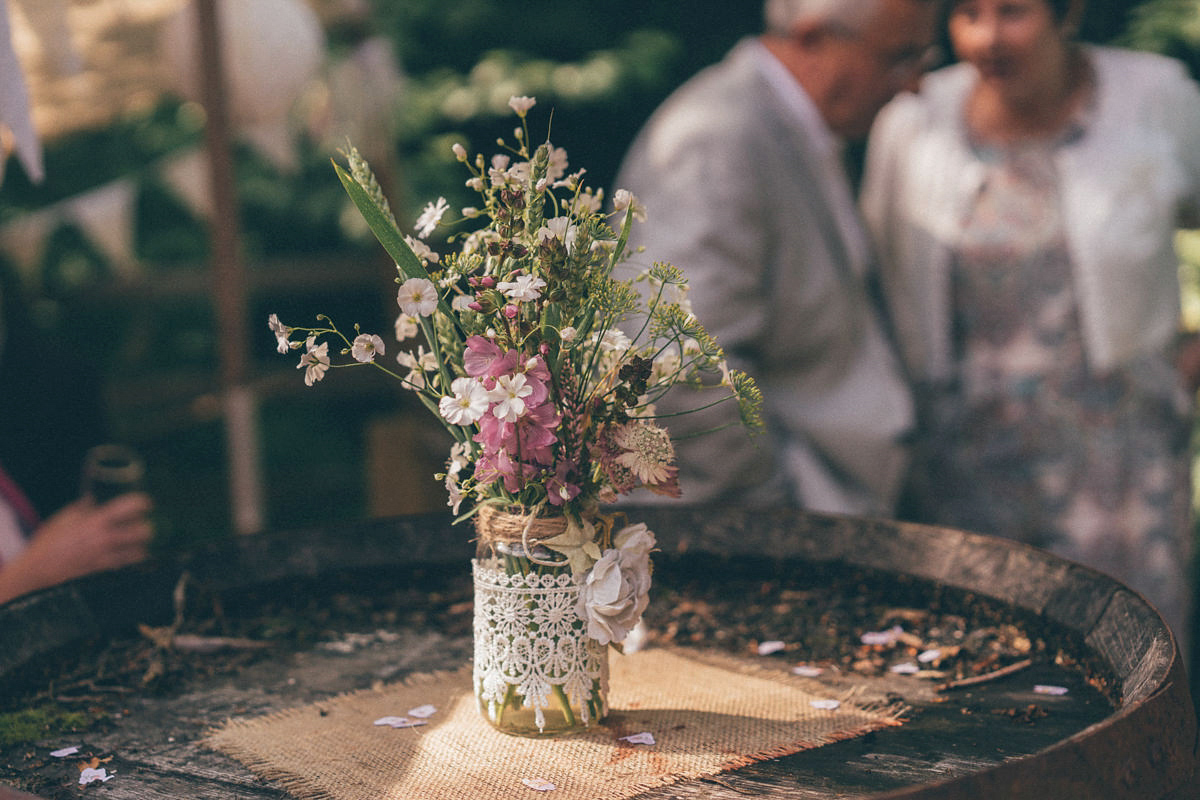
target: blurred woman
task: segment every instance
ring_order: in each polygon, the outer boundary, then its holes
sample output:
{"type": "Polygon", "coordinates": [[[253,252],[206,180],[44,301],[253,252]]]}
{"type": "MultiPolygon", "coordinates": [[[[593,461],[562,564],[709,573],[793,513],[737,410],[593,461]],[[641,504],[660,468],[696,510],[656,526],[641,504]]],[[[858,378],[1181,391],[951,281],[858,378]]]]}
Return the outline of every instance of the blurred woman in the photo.
{"type": "Polygon", "coordinates": [[[883,286],[904,360],[917,389],[921,427],[910,487],[910,517],[1020,539],[1104,571],[1148,596],[1182,639],[1187,635],[1191,541],[1188,440],[1200,349],[1178,336],[1180,298],[1173,238],[1177,224],[1193,224],[1200,204],[1200,94],[1179,63],[1156,55],[1077,44],[1072,36],[1083,11],[1083,0],[963,0],[949,3],[948,30],[959,63],[926,76],[919,94],[901,96],[881,114],[871,136],[861,202],[882,262],[883,286]]]}

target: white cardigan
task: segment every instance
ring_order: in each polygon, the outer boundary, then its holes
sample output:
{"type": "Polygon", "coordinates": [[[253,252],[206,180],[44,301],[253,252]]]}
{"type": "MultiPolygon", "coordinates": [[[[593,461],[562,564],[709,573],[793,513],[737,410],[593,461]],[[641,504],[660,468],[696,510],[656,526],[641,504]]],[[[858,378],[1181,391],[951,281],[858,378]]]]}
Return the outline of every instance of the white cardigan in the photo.
{"type": "MultiPolygon", "coordinates": [[[[1200,92],[1177,61],[1151,54],[1093,46],[1086,50],[1097,75],[1097,101],[1084,136],[1057,151],[1062,208],[1088,363],[1102,372],[1168,344],[1177,330],[1180,308],[1177,259],[1173,247],[1174,228],[1200,207],[1200,92]]],[[[971,152],[965,129],[965,101],[977,73],[965,62],[927,75],[918,94],[901,95],[882,111],[871,134],[861,204],[881,261],[882,279],[904,359],[914,379],[940,380],[951,374],[950,254],[961,232],[961,219],[982,182],[984,167],[971,152]]]]}

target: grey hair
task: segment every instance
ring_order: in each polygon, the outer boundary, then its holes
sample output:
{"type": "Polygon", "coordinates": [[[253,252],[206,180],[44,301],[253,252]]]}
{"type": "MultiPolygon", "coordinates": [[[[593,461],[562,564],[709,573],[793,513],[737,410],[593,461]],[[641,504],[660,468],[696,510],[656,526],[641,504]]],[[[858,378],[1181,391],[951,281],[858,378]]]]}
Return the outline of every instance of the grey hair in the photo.
{"type": "Polygon", "coordinates": [[[790,34],[796,23],[805,20],[815,20],[840,24],[854,31],[859,31],[863,29],[872,15],[879,7],[881,0],[764,0],[764,18],[767,32],[776,35],[785,36],[790,34]]]}

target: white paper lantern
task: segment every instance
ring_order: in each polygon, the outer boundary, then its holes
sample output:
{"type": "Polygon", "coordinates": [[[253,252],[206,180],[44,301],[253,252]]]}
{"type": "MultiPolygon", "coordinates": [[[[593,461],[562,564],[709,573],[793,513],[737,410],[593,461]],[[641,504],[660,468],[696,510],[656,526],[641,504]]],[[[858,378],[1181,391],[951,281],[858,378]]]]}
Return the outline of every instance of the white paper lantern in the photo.
{"type": "MultiPolygon", "coordinates": [[[[317,14],[302,0],[217,0],[229,114],[234,125],[260,124],[283,119],[318,71],[325,54],[324,34],[317,14]]],[[[200,101],[202,78],[197,43],[197,17],[194,3],[189,2],[165,22],[162,30],[161,47],[164,63],[173,72],[178,92],[188,99],[200,101]]]]}

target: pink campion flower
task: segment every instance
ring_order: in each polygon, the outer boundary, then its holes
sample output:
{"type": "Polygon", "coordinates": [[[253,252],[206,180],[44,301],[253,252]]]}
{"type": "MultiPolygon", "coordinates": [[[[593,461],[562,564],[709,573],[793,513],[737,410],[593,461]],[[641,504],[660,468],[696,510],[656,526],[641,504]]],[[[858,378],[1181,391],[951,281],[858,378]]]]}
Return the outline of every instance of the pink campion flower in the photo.
{"type": "Polygon", "coordinates": [[[503,352],[499,346],[484,337],[476,335],[467,339],[463,359],[464,369],[469,376],[476,377],[487,375],[495,377],[512,372],[518,363],[519,353],[514,350],[503,352]]]}

